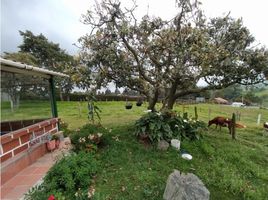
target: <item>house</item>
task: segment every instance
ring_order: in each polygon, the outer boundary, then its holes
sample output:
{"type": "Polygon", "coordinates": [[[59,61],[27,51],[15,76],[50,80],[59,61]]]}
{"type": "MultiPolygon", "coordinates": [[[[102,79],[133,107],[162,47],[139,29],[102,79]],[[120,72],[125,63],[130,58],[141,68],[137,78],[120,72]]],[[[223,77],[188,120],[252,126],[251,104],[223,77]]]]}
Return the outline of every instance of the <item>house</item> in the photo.
{"type": "Polygon", "coordinates": [[[226,100],[220,97],[215,98],[213,99],[215,103],[220,104],[228,104],[230,103],[226,100]]]}

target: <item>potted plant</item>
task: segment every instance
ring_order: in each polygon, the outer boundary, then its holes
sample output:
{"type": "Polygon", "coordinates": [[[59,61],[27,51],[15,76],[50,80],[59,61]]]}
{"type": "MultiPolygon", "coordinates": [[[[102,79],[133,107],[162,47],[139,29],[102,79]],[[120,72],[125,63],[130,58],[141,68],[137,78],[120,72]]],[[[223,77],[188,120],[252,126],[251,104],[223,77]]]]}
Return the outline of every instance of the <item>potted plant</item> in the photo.
{"type": "Polygon", "coordinates": [[[142,105],[143,103],[143,101],[139,99],[136,103],[136,107],[137,105],[138,107],[142,105]]]}
{"type": "Polygon", "coordinates": [[[51,136],[50,134],[48,140],[46,144],[47,145],[47,149],[50,151],[53,151],[56,147],[56,140],[52,137],[51,136]]]}
{"type": "Polygon", "coordinates": [[[58,135],[54,134],[52,137],[53,140],[55,140],[55,147],[58,148],[59,148],[60,143],[60,139],[58,135]]]}
{"type": "Polygon", "coordinates": [[[126,102],[125,108],[127,109],[131,109],[132,107],[132,103],[130,102],[126,102]]]}

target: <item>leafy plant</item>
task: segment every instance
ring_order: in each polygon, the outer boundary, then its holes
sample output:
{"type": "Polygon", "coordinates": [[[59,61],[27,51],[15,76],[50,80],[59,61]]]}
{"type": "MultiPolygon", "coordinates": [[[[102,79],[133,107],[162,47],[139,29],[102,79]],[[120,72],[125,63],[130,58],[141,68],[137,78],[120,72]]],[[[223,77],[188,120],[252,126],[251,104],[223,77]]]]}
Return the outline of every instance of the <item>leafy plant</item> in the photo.
{"type": "Polygon", "coordinates": [[[64,137],[67,137],[71,132],[70,128],[69,130],[68,127],[68,123],[67,123],[61,119],[59,121],[59,127],[62,132],[63,130],[64,137]]]}
{"type": "Polygon", "coordinates": [[[58,199],[77,199],[78,194],[81,198],[79,199],[89,199],[85,198],[96,174],[99,164],[93,155],[88,153],[82,152],[77,153],[79,154],[72,154],[63,158],[52,167],[44,178],[44,182],[40,185],[35,187],[31,190],[30,190],[26,196],[26,199],[29,200],[34,199],[32,200],[46,199],[52,194],[58,199]]]}
{"type": "Polygon", "coordinates": [[[101,111],[97,105],[95,105],[95,103],[97,100],[93,94],[90,94],[88,97],[88,118],[94,125],[95,119],[95,115],[97,116],[98,120],[99,123],[101,119],[100,114],[101,111]]]}
{"type": "Polygon", "coordinates": [[[53,134],[51,138],[51,140],[59,140],[59,136],[55,134],[53,134]]]}
{"type": "Polygon", "coordinates": [[[102,136],[106,131],[102,126],[98,125],[90,124],[88,124],[84,126],[79,130],[75,133],[70,135],[71,141],[73,145],[73,149],[75,152],[84,151],[88,152],[97,150],[97,146],[101,143],[102,139],[102,136]]]}
{"type": "Polygon", "coordinates": [[[206,127],[205,123],[200,121],[181,117],[174,112],[167,111],[162,113],[152,112],[148,113],[138,120],[135,124],[136,129],[135,134],[137,136],[148,136],[152,143],[156,143],[157,141],[164,140],[169,141],[173,138],[179,138],[180,140],[187,139],[193,140],[196,139],[200,139],[201,133],[201,129],[206,127]]]}

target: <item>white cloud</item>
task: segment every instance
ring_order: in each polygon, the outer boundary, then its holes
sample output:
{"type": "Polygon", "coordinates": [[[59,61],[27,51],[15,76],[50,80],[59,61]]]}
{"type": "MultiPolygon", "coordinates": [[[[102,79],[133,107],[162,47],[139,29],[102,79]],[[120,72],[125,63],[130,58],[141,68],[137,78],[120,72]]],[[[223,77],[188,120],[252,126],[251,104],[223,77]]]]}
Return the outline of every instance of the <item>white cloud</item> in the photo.
{"type": "MultiPolygon", "coordinates": [[[[25,1],[17,0],[1,0],[1,39],[2,47],[1,52],[6,51],[17,51],[16,47],[21,43],[21,38],[19,35],[18,30],[30,30],[37,34],[42,33],[50,40],[56,43],[60,43],[61,47],[68,50],[70,53],[75,54],[78,49],[71,44],[76,43],[78,38],[82,36],[86,33],[90,32],[90,27],[84,25],[80,22],[81,14],[86,13],[87,9],[91,9],[96,1],[88,0],[47,0],[43,1],[37,0],[29,0],[25,1]]],[[[245,25],[249,28],[251,32],[258,42],[267,46],[268,46],[268,30],[266,26],[266,21],[268,18],[268,13],[266,10],[268,7],[268,0],[262,0],[249,1],[239,0],[220,0],[202,0],[203,8],[207,16],[212,17],[219,16],[230,11],[231,11],[231,16],[237,17],[242,17],[245,25]]],[[[159,16],[165,19],[170,19],[175,16],[177,10],[175,6],[175,0],[168,0],[164,1],[160,0],[137,0],[138,8],[136,13],[139,19],[148,12],[149,15],[159,16]]],[[[128,0],[122,0],[122,6],[132,6],[132,1],[128,0]]]]}

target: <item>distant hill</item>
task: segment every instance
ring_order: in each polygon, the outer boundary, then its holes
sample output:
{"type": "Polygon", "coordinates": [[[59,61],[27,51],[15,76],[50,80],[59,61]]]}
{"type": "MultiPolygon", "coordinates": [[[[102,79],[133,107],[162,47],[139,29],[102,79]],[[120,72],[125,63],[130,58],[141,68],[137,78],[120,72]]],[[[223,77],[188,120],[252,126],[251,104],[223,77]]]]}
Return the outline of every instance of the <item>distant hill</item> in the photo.
{"type": "Polygon", "coordinates": [[[263,97],[267,96],[268,98],[268,88],[262,91],[257,91],[256,90],[255,95],[261,97],[265,96],[263,97]]]}

